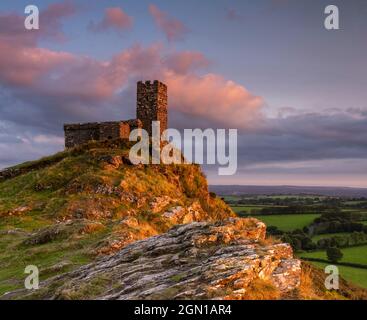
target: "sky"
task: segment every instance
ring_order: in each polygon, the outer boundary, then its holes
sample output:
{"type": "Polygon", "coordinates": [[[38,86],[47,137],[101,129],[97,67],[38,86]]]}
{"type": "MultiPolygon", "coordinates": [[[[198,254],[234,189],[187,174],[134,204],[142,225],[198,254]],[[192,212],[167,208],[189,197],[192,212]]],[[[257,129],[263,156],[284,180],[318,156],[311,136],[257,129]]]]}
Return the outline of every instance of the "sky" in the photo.
{"type": "Polygon", "coordinates": [[[169,127],[174,128],[238,128],[238,172],[232,176],[218,176],[216,167],[205,166],[205,171],[211,184],[332,186],[367,187],[367,2],[362,0],[317,0],[313,1],[301,0],[189,0],[183,1],[161,0],[53,1],[1,0],[0,5],[0,168],[35,159],[63,150],[63,123],[128,119],[135,117],[136,80],[158,79],[168,84],[169,106],[169,127]],[[40,9],[40,30],[26,30],[24,26],[24,8],[31,3],[40,9]],[[331,4],[339,6],[340,30],[328,30],[324,29],[325,7],[331,4]]]}

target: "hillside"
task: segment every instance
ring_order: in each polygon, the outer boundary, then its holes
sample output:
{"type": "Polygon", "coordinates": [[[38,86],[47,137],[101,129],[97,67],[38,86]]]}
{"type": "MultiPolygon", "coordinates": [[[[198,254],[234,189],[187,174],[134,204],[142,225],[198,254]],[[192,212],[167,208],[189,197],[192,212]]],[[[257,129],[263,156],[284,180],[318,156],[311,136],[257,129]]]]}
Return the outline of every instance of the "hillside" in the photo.
{"type": "Polygon", "coordinates": [[[24,164],[10,169],[3,173],[4,178],[0,185],[0,294],[22,286],[25,266],[31,264],[39,266],[42,275],[48,277],[63,271],[69,270],[91,261],[97,256],[114,252],[131,242],[165,232],[175,224],[206,220],[215,220],[231,216],[231,211],[221,200],[209,198],[206,180],[197,165],[168,166],[160,165],[138,166],[130,165],[128,158],[128,144],[124,142],[111,142],[102,144],[90,144],[82,148],[75,148],[38,161],[24,164]]]}
{"type": "Polygon", "coordinates": [[[277,243],[265,238],[266,226],[255,219],[239,219],[226,204],[209,192],[206,179],[198,165],[131,165],[128,156],[129,143],[121,141],[112,141],[104,143],[93,143],[34,162],[26,163],[2,172],[0,178],[0,298],[7,299],[19,298],[98,299],[188,298],[192,299],[211,298],[243,299],[306,298],[364,298],[364,291],[345,285],[345,290],[339,294],[325,292],[319,288],[321,282],[315,285],[310,274],[300,267],[300,260],[294,259],[290,245],[277,243]],[[23,291],[24,269],[28,265],[36,265],[40,269],[41,289],[35,292],[23,291]]]}

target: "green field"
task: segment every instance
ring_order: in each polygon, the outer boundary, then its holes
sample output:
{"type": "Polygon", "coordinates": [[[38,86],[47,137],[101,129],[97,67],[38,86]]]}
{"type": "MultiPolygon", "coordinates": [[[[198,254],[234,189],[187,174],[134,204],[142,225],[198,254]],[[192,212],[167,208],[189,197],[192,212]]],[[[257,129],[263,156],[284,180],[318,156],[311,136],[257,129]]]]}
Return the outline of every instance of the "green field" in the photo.
{"type": "MultiPolygon", "coordinates": [[[[367,288],[367,269],[357,268],[346,266],[338,266],[339,270],[341,276],[357,285],[362,287],[367,288]]],[[[342,249],[343,255],[341,262],[347,262],[354,263],[363,264],[367,265],[367,245],[363,246],[346,248],[342,249]]],[[[312,258],[327,259],[325,251],[319,251],[315,252],[302,253],[301,257],[312,258]]],[[[323,268],[329,263],[314,262],[311,262],[311,263],[323,268]]]]}
{"type": "Polygon", "coordinates": [[[315,243],[319,240],[322,239],[331,238],[337,236],[349,236],[352,234],[350,233],[345,232],[343,233],[332,233],[316,235],[312,237],[312,239],[315,243]]]}
{"type": "MultiPolygon", "coordinates": [[[[352,247],[342,249],[343,255],[341,262],[346,262],[362,264],[367,265],[367,245],[362,246],[352,247]]],[[[323,259],[327,259],[325,251],[315,251],[317,252],[312,252],[302,253],[302,257],[307,257],[323,259]]]]}
{"type": "MultiPolygon", "coordinates": [[[[346,280],[351,282],[356,285],[365,288],[367,288],[367,271],[366,269],[356,268],[344,266],[338,266],[340,276],[346,280]]],[[[314,262],[309,262],[316,266],[322,269],[324,269],[328,264],[329,263],[314,262]]]]}
{"type": "Polygon", "coordinates": [[[286,231],[291,231],[297,229],[301,229],[306,226],[314,222],[312,221],[321,215],[315,214],[294,214],[292,215],[267,215],[269,216],[261,215],[252,216],[264,222],[268,226],[276,226],[279,230],[286,231]]]}
{"type": "MultiPolygon", "coordinates": [[[[258,219],[264,222],[268,226],[274,226],[285,232],[291,232],[297,229],[302,229],[306,226],[309,226],[316,218],[321,216],[321,214],[308,213],[307,208],[313,209],[313,206],[321,205],[325,202],[328,205],[326,197],[319,197],[319,201],[313,196],[298,196],[276,195],[264,196],[232,197],[232,209],[240,216],[250,216],[258,219]],[[300,199],[299,204],[305,207],[301,214],[287,214],[263,215],[255,211],[268,207],[283,206],[287,207],[298,203],[296,198],[300,199]],[[313,203],[307,202],[308,198],[312,198],[316,199],[313,203]],[[238,200],[242,200],[240,204],[235,204],[238,200]]],[[[367,269],[338,265],[339,270],[341,277],[354,284],[361,287],[367,288],[367,269]]],[[[341,262],[367,265],[367,245],[352,247],[342,249],[343,255],[341,262]]],[[[343,212],[347,212],[356,216],[360,215],[366,221],[358,221],[367,226],[367,210],[361,206],[366,201],[342,201],[338,206],[343,212]]],[[[312,239],[314,243],[322,239],[330,238],[338,236],[343,237],[348,237],[352,233],[343,232],[341,233],[331,233],[312,236],[312,239]]],[[[299,255],[305,258],[317,258],[327,261],[326,251],[316,251],[314,252],[305,252],[299,255]]],[[[309,262],[322,269],[332,263],[315,262],[311,261],[309,262]]]]}
{"type": "Polygon", "coordinates": [[[254,205],[248,206],[240,206],[236,205],[238,206],[231,206],[232,210],[237,213],[244,212],[249,213],[253,210],[260,210],[266,206],[259,205],[259,206],[254,205]]]}
{"type": "Polygon", "coordinates": [[[226,195],[224,196],[220,196],[226,201],[238,201],[240,198],[241,197],[235,196],[226,195]]]}

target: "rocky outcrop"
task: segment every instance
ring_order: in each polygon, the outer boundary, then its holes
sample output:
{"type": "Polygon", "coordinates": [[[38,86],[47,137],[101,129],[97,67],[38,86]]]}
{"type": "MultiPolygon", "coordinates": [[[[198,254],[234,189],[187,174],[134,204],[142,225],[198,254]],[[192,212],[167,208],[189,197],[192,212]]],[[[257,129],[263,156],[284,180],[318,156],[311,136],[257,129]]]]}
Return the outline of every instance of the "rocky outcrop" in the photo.
{"type": "Polygon", "coordinates": [[[255,219],[231,218],[220,222],[197,222],[173,227],[166,233],[130,244],[116,254],[104,257],[90,264],[68,273],[47,280],[41,284],[41,288],[34,292],[19,291],[10,294],[4,298],[20,297],[48,299],[213,299],[246,299],[259,280],[265,282],[281,295],[294,289],[300,284],[301,270],[300,260],[294,259],[291,247],[283,243],[270,243],[265,238],[266,226],[255,219]]]}
{"type": "Polygon", "coordinates": [[[32,209],[28,206],[21,206],[11,210],[9,210],[5,212],[0,212],[0,217],[20,216],[26,213],[32,209]]]}

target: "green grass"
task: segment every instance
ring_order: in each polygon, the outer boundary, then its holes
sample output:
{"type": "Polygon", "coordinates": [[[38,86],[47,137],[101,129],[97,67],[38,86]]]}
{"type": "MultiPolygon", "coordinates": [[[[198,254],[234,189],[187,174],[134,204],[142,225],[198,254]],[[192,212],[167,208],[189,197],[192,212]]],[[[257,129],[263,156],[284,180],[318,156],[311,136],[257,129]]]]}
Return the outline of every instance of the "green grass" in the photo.
{"type": "Polygon", "coordinates": [[[283,208],[286,206],[272,205],[232,205],[231,207],[234,212],[239,213],[245,212],[247,214],[251,213],[253,211],[259,211],[264,208],[276,208],[278,207],[283,208]]]}
{"type": "Polygon", "coordinates": [[[220,199],[212,199],[208,204],[207,197],[207,181],[198,165],[179,165],[131,166],[125,163],[117,168],[107,164],[103,159],[107,156],[120,156],[124,160],[128,155],[128,148],[118,147],[103,147],[105,143],[87,146],[85,150],[69,151],[37,161],[19,165],[17,169],[22,169],[18,176],[0,182],[0,296],[5,292],[24,287],[24,270],[27,265],[35,265],[39,267],[41,280],[57,274],[71,270],[92,261],[101,249],[110,250],[113,239],[124,239],[121,235],[127,234],[138,239],[157,233],[166,232],[172,225],[158,213],[152,214],[150,200],[162,196],[174,196],[176,200],[168,205],[175,206],[179,205],[186,206],[198,201],[213,219],[224,219],[231,211],[220,199]],[[139,223],[144,217],[144,212],[150,211],[148,225],[136,230],[120,224],[120,220],[134,212],[139,223]],[[35,235],[46,231],[46,240],[38,243],[24,243],[35,235]],[[51,227],[69,219],[73,222],[60,224],[60,231],[55,237],[51,227]],[[143,200],[139,207],[129,196],[143,200]],[[130,198],[121,197],[119,191],[130,198]],[[60,270],[61,261],[65,269],[60,270]]]}
{"type": "Polygon", "coordinates": [[[322,234],[313,236],[312,239],[315,243],[320,240],[323,239],[329,238],[337,236],[348,236],[352,234],[350,233],[345,232],[343,233],[336,233],[322,234]]]}
{"type": "MultiPolygon", "coordinates": [[[[346,262],[362,264],[367,265],[367,245],[363,245],[365,246],[359,246],[341,249],[343,253],[343,258],[342,258],[341,262],[346,262]]],[[[323,259],[327,260],[326,253],[325,251],[317,251],[315,252],[311,252],[303,253],[302,256],[305,257],[323,259]]]]}
{"type": "Polygon", "coordinates": [[[231,206],[232,210],[237,213],[239,213],[244,212],[249,213],[253,210],[260,210],[266,206],[244,206],[238,205],[236,206],[231,206]]]}
{"type": "Polygon", "coordinates": [[[271,215],[267,216],[263,215],[254,215],[254,217],[264,222],[268,226],[276,226],[279,230],[286,231],[291,231],[297,229],[301,229],[306,226],[314,222],[312,221],[321,215],[315,214],[295,214],[293,215],[271,215]]]}
{"type": "MultiPolygon", "coordinates": [[[[353,283],[362,287],[367,288],[367,269],[357,268],[346,266],[338,266],[340,275],[347,280],[353,283]]],[[[363,246],[353,247],[341,249],[343,253],[343,257],[341,262],[345,262],[362,264],[367,265],[367,245],[363,246]]],[[[327,260],[326,253],[325,251],[318,251],[314,252],[302,253],[301,257],[323,259],[327,260]]],[[[329,263],[315,262],[310,262],[313,264],[322,268],[324,268],[329,263]]]]}
{"type": "Polygon", "coordinates": [[[72,265],[69,267],[74,268],[92,261],[92,257],[89,251],[92,246],[105,238],[109,230],[108,229],[92,234],[87,234],[82,237],[66,241],[57,241],[33,247],[24,246],[20,243],[26,238],[22,235],[2,235],[0,238],[0,296],[8,291],[24,287],[23,282],[26,276],[23,271],[27,265],[36,265],[40,270],[41,281],[56,274],[49,273],[45,274],[41,271],[63,261],[70,261],[72,265]]]}
{"type": "MultiPolygon", "coordinates": [[[[345,266],[338,266],[340,276],[346,280],[358,286],[365,288],[367,288],[367,270],[365,269],[351,267],[345,266]]],[[[312,264],[322,269],[323,269],[328,265],[327,263],[315,262],[309,262],[312,264]]]]}

